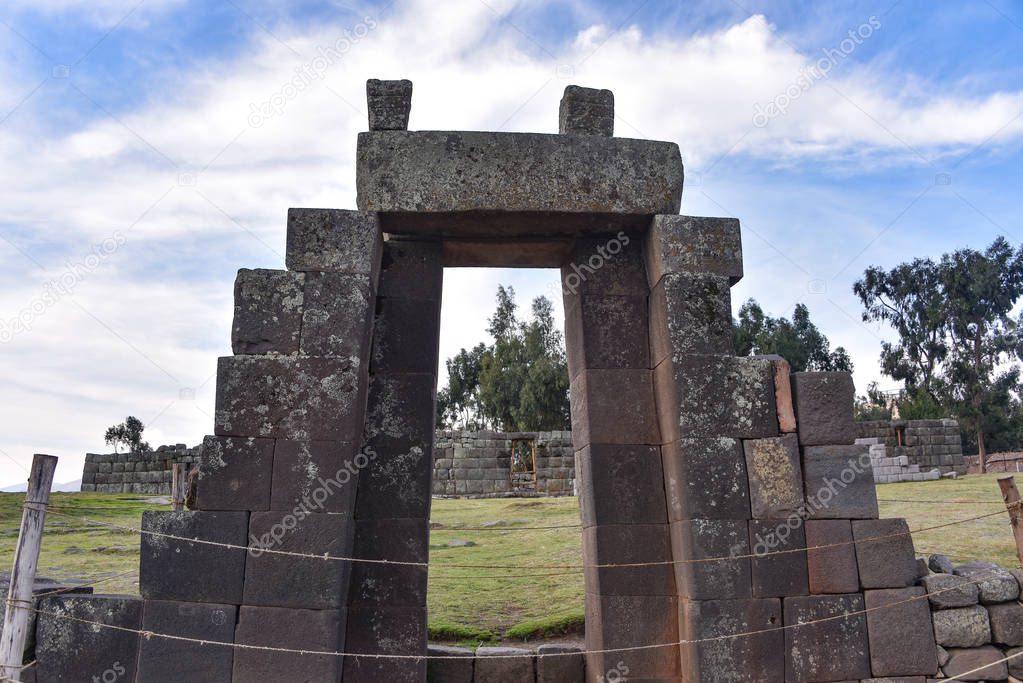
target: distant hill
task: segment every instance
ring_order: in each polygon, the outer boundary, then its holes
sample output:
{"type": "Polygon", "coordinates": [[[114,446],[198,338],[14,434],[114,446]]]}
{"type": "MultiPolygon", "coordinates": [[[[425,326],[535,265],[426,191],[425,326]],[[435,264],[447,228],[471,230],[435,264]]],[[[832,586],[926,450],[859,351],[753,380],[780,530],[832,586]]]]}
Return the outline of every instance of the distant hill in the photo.
{"type": "MultiPolygon", "coordinates": [[[[82,480],[78,479],[68,482],[54,484],[51,490],[59,492],[80,492],[82,480]]],[[[21,483],[0,489],[0,492],[8,493],[13,492],[24,492],[27,488],[27,483],[21,483]]]]}

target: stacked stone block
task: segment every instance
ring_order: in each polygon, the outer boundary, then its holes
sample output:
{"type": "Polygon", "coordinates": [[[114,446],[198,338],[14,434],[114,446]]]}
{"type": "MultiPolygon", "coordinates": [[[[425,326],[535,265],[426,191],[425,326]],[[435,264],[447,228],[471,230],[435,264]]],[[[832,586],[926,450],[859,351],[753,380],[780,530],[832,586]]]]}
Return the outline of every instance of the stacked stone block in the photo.
{"type": "Polygon", "coordinates": [[[139,453],[86,454],[81,487],[82,492],[127,493],[166,495],[171,493],[172,465],[178,463],[190,468],[199,460],[199,447],[189,448],[184,444],[159,446],[156,450],[139,453]]]}
{"type": "Polygon", "coordinates": [[[573,494],[575,482],[574,456],[571,431],[529,432],[511,432],[443,430],[437,433],[434,449],[433,492],[435,496],[487,497],[542,495],[553,496],[573,494]],[[535,444],[536,466],[535,484],[531,473],[526,473],[526,480],[518,484],[512,477],[512,448],[516,441],[527,441],[535,444]]]}
{"type": "MultiPolygon", "coordinates": [[[[875,481],[877,483],[891,483],[905,481],[929,481],[941,479],[943,475],[939,468],[935,468],[928,471],[922,471],[920,464],[911,464],[909,456],[905,455],[892,456],[888,455],[888,447],[884,444],[882,439],[877,437],[857,438],[855,444],[869,447],[868,451],[871,458],[875,481]]],[[[953,469],[948,474],[953,477],[958,475],[953,469]]]]}
{"type": "Polygon", "coordinates": [[[895,481],[915,481],[934,478],[929,473],[935,469],[943,476],[951,473],[966,474],[967,463],[963,453],[960,427],[955,419],[941,419],[866,421],[857,423],[857,434],[858,440],[871,446],[872,454],[881,459],[875,472],[879,484],[895,481]],[[916,473],[926,477],[913,477],[916,473]]]}

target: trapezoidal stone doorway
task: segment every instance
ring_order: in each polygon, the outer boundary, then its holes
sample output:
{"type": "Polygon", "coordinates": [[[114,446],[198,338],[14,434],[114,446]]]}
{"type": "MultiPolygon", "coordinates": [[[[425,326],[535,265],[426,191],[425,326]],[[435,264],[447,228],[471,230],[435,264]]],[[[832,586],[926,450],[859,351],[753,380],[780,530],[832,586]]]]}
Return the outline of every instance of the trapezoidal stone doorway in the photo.
{"type": "MultiPolygon", "coordinates": [[[[614,138],[612,93],[569,86],[560,105],[560,134],[407,131],[411,82],[369,81],[370,131],[358,136],[357,210],[293,209],[288,213],[287,270],[240,270],[235,287],[234,354],[218,362],[215,434],[204,441],[196,511],[146,513],[140,567],[141,608],[123,610],[118,626],[257,647],[211,649],[154,638],[134,640],[139,681],[184,680],[181,661],[201,680],[426,681],[426,594],[435,399],[443,267],[561,267],[585,567],[587,680],[621,676],[644,681],[828,681],[935,674],[938,665],[930,619],[904,520],[879,520],[869,454],[853,446],[852,380],[846,373],[790,373],[783,359],[733,355],[729,287],[742,277],[739,225],[736,220],[679,216],[684,171],[677,144],[614,138]],[[349,653],[344,657],[264,650],[258,647],[349,653]],[[324,555],[369,561],[329,561],[324,555]]],[[[91,646],[40,659],[40,681],[89,670],[85,658],[105,647],[83,631],[91,646]]],[[[93,613],[85,598],[55,598],[69,615],[93,613]]]]}

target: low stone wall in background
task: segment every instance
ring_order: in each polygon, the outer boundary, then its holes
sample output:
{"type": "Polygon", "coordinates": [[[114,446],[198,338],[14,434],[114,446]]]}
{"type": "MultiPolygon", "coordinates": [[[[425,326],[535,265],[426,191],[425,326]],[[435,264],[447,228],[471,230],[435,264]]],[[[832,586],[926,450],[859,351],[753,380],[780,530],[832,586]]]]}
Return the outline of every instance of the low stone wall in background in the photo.
{"type": "Polygon", "coordinates": [[[171,472],[173,463],[184,463],[188,466],[198,461],[199,446],[190,448],[183,444],[161,446],[153,451],[142,453],[87,454],[83,472],[81,492],[136,493],[167,495],[171,494],[171,472]]]}
{"type": "Polygon", "coordinates": [[[468,431],[445,430],[436,432],[434,454],[433,493],[438,496],[478,497],[573,495],[576,476],[571,431],[524,432],[468,431]],[[517,442],[534,443],[536,464],[535,481],[532,471],[512,473],[513,445],[517,442]]]}
{"type": "Polygon", "coordinates": [[[857,443],[869,446],[874,470],[875,482],[882,483],[936,479],[945,475],[967,473],[967,463],[963,453],[960,428],[955,419],[933,419],[927,420],[857,421],[858,436],[857,443]]]}

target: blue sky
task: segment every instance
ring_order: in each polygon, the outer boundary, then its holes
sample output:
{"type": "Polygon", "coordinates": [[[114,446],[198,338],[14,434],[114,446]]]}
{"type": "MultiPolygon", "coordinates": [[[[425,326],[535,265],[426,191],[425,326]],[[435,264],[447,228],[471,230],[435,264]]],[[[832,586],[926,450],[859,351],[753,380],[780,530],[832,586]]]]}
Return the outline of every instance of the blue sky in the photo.
{"type": "MultiPolygon", "coordinates": [[[[0,430],[0,486],[22,480],[33,451],[60,454],[59,482],[78,478],[84,451],[103,449],[102,430],[130,413],[146,421],[151,443],[196,442],[211,429],[216,356],[229,353],[232,278],[239,267],[283,267],[286,208],[293,206],[354,207],[354,136],[365,127],[364,80],[409,77],[415,82],[411,128],[555,131],[561,90],[572,82],[616,91],[617,135],[678,141],[684,153],[687,174],[683,213],[738,216],[742,222],[747,277],[733,289],[733,306],[754,295],[772,315],[790,315],[795,302],[805,302],[822,330],[854,355],[857,387],[879,379],[877,352],[887,330],[863,324],[850,286],[864,268],[991,242],[996,235],[1022,240],[1023,5],[1009,2],[621,2],[480,0],[371,2],[140,0],[9,0],[0,11],[0,159],[4,213],[0,221],[0,370],[5,386],[0,430]],[[285,97],[286,83],[306,73],[308,86],[285,97]],[[265,101],[279,105],[269,115],[252,118],[265,101]]],[[[514,284],[523,305],[539,293],[558,298],[555,272],[461,270],[446,273],[442,354],[481,341],[497,282],[514,284]]]]}

